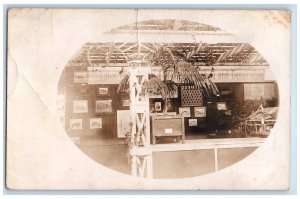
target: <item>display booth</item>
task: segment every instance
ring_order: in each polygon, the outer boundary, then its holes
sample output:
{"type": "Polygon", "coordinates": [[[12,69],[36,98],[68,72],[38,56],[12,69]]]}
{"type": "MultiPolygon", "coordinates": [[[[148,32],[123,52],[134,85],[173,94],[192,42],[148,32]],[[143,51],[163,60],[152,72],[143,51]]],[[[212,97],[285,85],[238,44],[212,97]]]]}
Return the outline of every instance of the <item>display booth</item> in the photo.
{"type": "Polygon", "coordinates": [[[219,29],[211,26],[187,21],[167,20],[140,22],[134,25],[126,25],[107,32],[109,38],[107,42],[96,43],[90,42],[86,43],[68,63],[59,82],[58,105],[58,110],[62,124],[70,137],[79,147],[94,143],[101,145],[123,145],[127,148],[126,152],[130,167],[130,175],[153,178],[153,176],[159,178],[164,175],[157,172],[153,157],[158,159],[171,157],[164,157],[164,153],[176,152],[180,155],[181,151],[202,150],[211,150],[213,159],[213,171],[226,167],[226,163],[218,163],[222,158],[222,150],[242,148],[250,148],[254,149],[260,145],[269,134],[276,121],[278,106],[278,96],[277,85],[274,80],[265,80],[265,74],[270,66],[264,59],[250,44],[237,42],[235,38],[219,29]],[[159,41],[153,37],[148,36],[152,34],[160,34],[159,41]],[[140,40],[136,41],[136,31],[138,27],[140,40]],[[201,41],[195,40],[195,34],[201,41]]]}

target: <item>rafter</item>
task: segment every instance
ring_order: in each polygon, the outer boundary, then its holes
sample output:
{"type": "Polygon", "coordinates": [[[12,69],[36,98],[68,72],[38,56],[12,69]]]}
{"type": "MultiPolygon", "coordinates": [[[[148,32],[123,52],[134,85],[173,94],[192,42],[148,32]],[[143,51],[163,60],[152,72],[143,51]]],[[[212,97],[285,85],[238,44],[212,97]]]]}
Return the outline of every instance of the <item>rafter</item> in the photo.
{"type": "MultiPolygon", "coordinates": [[[[185,58],[185,60],[195,65],[222,65],[226,64],[232,65],[236,65],[240,64],[245,65],[253,65],[257,64],[262,65],[269,65],[266,61],[251,45],[244,43],[220,43],[210,44],[202,42],[198,43],[152,43],[150,42],[138,44],[134,42],[129,43],[119,42],[115,43],[88,43],[82,47],[78,53],[74,56],[70,62],[81,65],[89,65],[87,64],[100,65],[104,64],[112,66],[123,65],[129,61],[132,54],[140,53],[144,54],[155,53],[159,48],[164,47],[170,49],[173,54],[179,57],[185,58]]],[[[161,59],[164,63],[164,59],[168,59],[165,55],[161,59]]]]}
{"type": "Polygon", "coordinates": [[[147,50],[152,53],[156,52],[154,51],[156,50],[151,49],[143,44],[141,42],[141,45],[140,43],[141,47],[147,50]]]}
{"type": "Polygon", "coordinates": [[[124,50],[122,51],[125,52],[126,52],[133,48],[138,46],[138,44],[136,42],[135,44],[131,46],[124,50]]]}
{"type": "Polygon", "coordinates": [[[111,43],[110,47],[109,48],[105,58],[107,66],[109,66],[110,62],[110,61],[114,47],[114,43],[111,43]]]}

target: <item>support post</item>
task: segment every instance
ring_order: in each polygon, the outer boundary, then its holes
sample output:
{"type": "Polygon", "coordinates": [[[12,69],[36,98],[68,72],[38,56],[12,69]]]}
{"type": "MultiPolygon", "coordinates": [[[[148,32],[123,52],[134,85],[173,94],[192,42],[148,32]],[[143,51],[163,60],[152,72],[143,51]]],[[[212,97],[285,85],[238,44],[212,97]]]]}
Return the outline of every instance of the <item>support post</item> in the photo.
{"type": "Polygon", "coordinates": [[[215,164],[215,171],[216,173],[219,169],[218,168],[218,151],[216,150],[218,150],[215,146],[214,151],[214,158],[215,162],[214,160],[215,164]]]}
{"type": "Polygon", "coordinates": [[[150,70],[150,68],[135,66],[129,68],[130,76],[129,82],[130,90],[130,104],[131,130],[131,137],[129,147],[129,154],[131,158],[131,174],[134,176],[153,178],[153,172],[152,153],[150,147],[150,124],[149,103],[149,99],[147,94],[142,96],[141,94],[142,90],[142,86],[148,81],[148,77],[150,70]]]}

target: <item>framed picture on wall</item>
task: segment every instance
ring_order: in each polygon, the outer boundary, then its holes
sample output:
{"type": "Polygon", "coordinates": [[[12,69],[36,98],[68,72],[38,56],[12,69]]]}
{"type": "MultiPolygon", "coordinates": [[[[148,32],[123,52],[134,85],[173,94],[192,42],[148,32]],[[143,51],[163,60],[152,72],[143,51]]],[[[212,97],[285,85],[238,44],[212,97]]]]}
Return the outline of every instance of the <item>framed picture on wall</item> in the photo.
{"type": "Polygon", "coordinates": [[[82,119],[70,119],[70,129],[77,130],[82,129],[82,119]]]}
{"type": "Polygon", "coordinates": [[[197,126],[197,119],[190,119],[188,120],[189,126],[197,126]]]}
{"type": "Polygon", "coordinates": [[[126,133],[130,132],[131,128],[130,122],[131,124],[131,118],[129,117],[130,113],[130,110],[117,110],[117,137],[120,138],[124,138],[126,137],[126,133]]]}
{"type": "Polygon", "coordinates": [[[194,107],[194,111],[195,117],[206,117],[206,107],[194,107]]]}
{"type": "Polygon", "coordinates": [[[110,91],[109,88],[110,87],[97,86],[97,96],[109,96],[110,94],[110,92],[108,91],[110,91]]]}
{"type": "Polygon", "coordinates": [[[177,87],[174,83],[172,86],[172,88],[169,92],[170,98],[178,98],[178,85],[177,87]]]}
{"type": "Polygon", "coordinates": [[[173,108],[174,104],[173,106],[173,101],[169,99],[167,99],[166,104],[167,110],[173,110],[174,106],[173,108]]]}
{"type": "Polygon", "coordinates": [[[96,99],[95,101],[94,110],[95,114],[112,114],[113,112],[113,100],[111,99],[96,99]]]}
{"type": "Polygon", "coordinates": [[[90,118],[90,129],[98,129],[102,128],[102,118],[90,118]]]}
{"type": "Polygon", "coordinates": [[[179,107],[179,115],[183,117],[191,117],[190,107],[179,107]]]}
{"type": "Polygon", "coordinates": [[[162,111],[161,102],[155,102],[154,106],[155,104],[155,111],[162,111]]]}
{"type": "Polygon", "coordinates": [[[73,113],[88,113],[88,100],[74,100],[73,103],[73,113]]]}
{"type": "Polygon", "coordinates": [[[226,102],[217,102],[217,109],[220,110],[227,110],[227,106],[226,102]]]}
{"type": "Polygon", "coordinates": [[[122,102],[122,106],[126,107],[130,106],[130,99],[123,99],[122,102]]]}

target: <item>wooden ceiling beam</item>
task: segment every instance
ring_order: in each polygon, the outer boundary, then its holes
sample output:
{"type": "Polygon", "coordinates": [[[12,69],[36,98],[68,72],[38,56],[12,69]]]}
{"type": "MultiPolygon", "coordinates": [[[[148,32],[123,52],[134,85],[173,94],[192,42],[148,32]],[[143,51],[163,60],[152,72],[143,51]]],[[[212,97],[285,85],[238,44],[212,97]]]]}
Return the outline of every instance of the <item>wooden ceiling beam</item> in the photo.
{"type": "Polygon", "coordinates": [[[122,50],[123,53],[126,52],[135,47],[139,45],[136,43],[126,49],[122,50]]]}
{"type": "Polygon", "coordinates": [[[113,50],[114,46],[114,42],[113,44],[112,42],[108,50],[105,58],[107,66],[109,66],[111,57],[113,50]]]}

